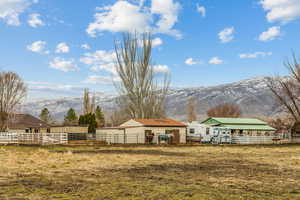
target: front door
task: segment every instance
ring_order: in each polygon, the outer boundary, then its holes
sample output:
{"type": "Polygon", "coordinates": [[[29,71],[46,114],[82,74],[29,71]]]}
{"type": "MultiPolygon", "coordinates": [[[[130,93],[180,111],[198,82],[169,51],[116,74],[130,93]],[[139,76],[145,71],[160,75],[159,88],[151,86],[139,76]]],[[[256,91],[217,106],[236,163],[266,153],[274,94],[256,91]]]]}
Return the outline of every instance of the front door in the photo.
{"type": "Polygon", "coordinates": [[[173,136],[172,143],[175,144],[179,144],[180,142],[180,134],[178,129],[174,129],[176,130],[172,130],[173,136]]]}
{"type": "Polygon", "coordinates": [[[154,134],[151,130],[145,130],[145,143],[147,144],[151,144],[153,142],[154,134]]]}

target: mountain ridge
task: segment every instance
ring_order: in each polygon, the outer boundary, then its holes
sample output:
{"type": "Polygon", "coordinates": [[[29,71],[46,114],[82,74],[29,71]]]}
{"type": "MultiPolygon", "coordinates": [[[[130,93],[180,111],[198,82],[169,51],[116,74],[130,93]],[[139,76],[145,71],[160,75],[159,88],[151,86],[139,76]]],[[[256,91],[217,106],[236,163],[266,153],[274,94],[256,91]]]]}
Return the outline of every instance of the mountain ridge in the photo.
{"type": "MultiPolygon", "coordinates": [[[[185,120],[187,99],[192,96],[197,100],[197,111],[199,119],[204,119],[206,111],[212,107],[224,103],[232,103],[240,106],[244,117],[273,116],[282,113],[283,109],[278,104],[267,86],[267,81],[272,78],[269,76],[259,76],[231,83],[222,84],[215,86],[203,86],[177,89],[171,88],[167,97],[166,112],[169,117],[179,120],[185,120]]],[[[23,106],[23,112],[38,116],[41,110],[45,107],[49,109],[54,120],[63,120],[63,118],[68,109],[72,107],[79,113],[80,113],[82,106],[82,97],[64,97],[64,98],[27,101],[23,106]]],[[[96,104],[100,105],[107,114],[115,109],[114,101],[117,95],[100,93],[96,93],[96,104]]]]}

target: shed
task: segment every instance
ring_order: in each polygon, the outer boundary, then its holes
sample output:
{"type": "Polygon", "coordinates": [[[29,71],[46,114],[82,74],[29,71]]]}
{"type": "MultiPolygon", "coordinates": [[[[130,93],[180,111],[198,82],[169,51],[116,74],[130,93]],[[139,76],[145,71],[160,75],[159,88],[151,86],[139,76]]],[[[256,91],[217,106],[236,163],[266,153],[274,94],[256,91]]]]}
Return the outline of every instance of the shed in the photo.
{"type": "Polygon", "coordinates": [[[53,133],[67,133],[68,135],[68,141],[77,140],[86,140],[87,138],[88,130],[88,126],[72,125],[64,125],[60,126],[53,126],[50,128],[50,132],[53,133]]]}
{"type": "Polygon", "coordinates": [[[167,137],[173,138],[172,139],[171,143],[186,143],[186,125],[182,123],[175,120],[169,119],[132,119],[116,127],[109,127],[105,128],[97,129],[96,134],[96,139],[101,141],[105,141],[108,143],[135,144],[138,143],[140,144],[155,143],[160,143],[160,138],[167,137]]]}

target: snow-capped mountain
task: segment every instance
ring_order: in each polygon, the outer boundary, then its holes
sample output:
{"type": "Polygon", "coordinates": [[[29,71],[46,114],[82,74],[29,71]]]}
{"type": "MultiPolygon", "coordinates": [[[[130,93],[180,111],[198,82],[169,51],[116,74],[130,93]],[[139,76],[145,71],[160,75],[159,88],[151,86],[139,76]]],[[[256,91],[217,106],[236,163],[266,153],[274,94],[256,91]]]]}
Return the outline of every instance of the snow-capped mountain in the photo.
{"type": "MultiPolygon", "coordinates": [[[[271,78],[267,76],[261,76],[228,84],[206,87],[189,88],[179,89],[171,89],[167,99],[167,113],[169,117],[181,120],[185,120],[187,99],[192,95],[197,101],[197,112],[200,119],[203,119],[207,110],[212,107],[224,103],[233,103],[238,105],[242,110],[244,116],[252,117],[257,116],[271,116],[279,113],[283,110],[278,105],[267,86],[267,80],[271,78]]],[[[57,120],[61,120],[69,108],[73,108],[80,113],[82,106],[82,97],[72,98],[67,98],[44,100],[35,100],[24,104],[23,108],[23,112],[32,114],[38,116],[41,110],[46,107],[50,110],[53,118],[57,120]]],[[[109,112],[113,110],[115,106],[114,101],[116,97],[115,95],[109,95],[101,93],[96,94],[96,103],[102,107],[105,112],[109,112]]]]}

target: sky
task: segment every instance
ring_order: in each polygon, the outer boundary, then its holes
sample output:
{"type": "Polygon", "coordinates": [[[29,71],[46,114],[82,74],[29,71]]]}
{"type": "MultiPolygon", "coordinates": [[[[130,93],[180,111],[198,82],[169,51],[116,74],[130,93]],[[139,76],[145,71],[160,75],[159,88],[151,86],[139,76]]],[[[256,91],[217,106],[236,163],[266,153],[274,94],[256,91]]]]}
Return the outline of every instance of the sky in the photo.
{"type": "Polygon", "coordinates": [[[164,73],[169,73],[171,77],[171,86],[177,88],[207,86],[223,84],[264,75],[286,75],[287,71],[283,65],[284,61],[290,57],[293,51],[300,56],[299,36],[300,32],[300,0],[294,0],[157,0],[79,0],[75,1],[67,0],[0,0],[0,70],[17,72],[27,84],[29,88],[28,99],[43,98],[55,98],[81,95],[83,88],[89,88],[93,92],[115,93],[112,82],[120,81],[114,69],[115,58],[114,49],[114,40],[120,40],[123,32],[151,32],[153,39],[153,67],[157,74],[164,73]]]}

